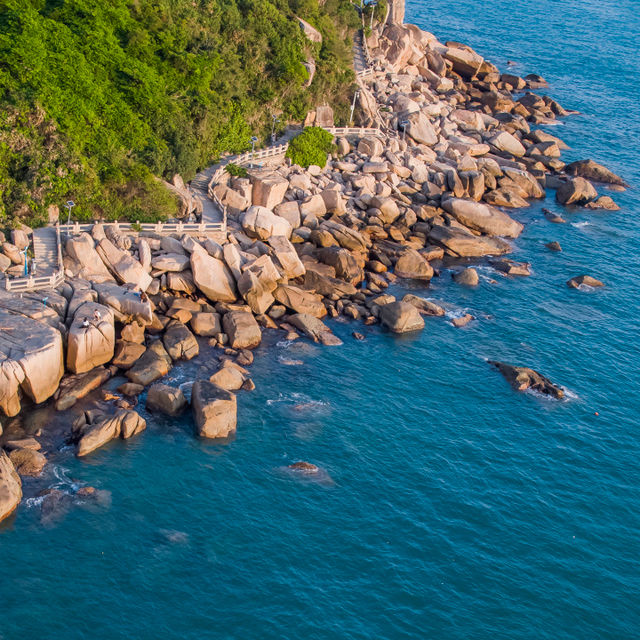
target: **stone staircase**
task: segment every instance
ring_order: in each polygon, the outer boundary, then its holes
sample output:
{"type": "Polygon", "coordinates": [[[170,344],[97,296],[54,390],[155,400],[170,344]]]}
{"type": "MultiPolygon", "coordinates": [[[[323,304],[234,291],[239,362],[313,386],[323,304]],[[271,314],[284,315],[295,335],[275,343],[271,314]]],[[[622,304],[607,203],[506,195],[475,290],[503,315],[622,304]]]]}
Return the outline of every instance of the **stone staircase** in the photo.
{"type": "Polygon", "coordinates": [[[59,269],[58,260],[57,236],[55,227],[43,227],[33,230],[33,247],[34,255],[37,267],[37,275],[47,275],[59,269]]]}

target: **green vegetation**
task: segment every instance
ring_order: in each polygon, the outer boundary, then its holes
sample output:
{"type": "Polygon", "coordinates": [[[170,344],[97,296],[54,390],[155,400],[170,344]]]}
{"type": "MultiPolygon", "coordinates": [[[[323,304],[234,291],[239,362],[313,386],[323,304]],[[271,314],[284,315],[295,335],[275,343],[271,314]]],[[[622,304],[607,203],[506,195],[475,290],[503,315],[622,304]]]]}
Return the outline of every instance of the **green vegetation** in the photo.
{"type": "Polygon", "coordinates": [[[317,127],[306,127],[304,131],[292,139],[286,152],[286,156],[291,159],[293,163],[301,166],[307,169],[311,164],[324,167],[327,161],[327,156],[333,149],[333,135],[324,129],[317,127]]]}
{"type": "Polygon", "coordinates": [[[233,163],[228,163],[225,168],[228,173],[233,176],[240,177],[248,177],[248,172],[246,168],[242,166],[237,165],[233,163]]]}
{"type": "Polygon", "coordinates": [[[46,220],[47,206],[75,200],[74,218],[89,220],[96,218],[149,221],[175,214],[177,203],[158,178],[168,179],[177,172],[189,181],[198,170],[214,161],[223,152],[243,152],[252,134],[267,139],[274,112],[282,122],[302,120],[310,107],[329,100],[339,121],[347,121],[353,77],[351,69],[351,34],[360,21],[348,0],[181,0],[2,0],[0,7],[0,227],[22,221],[36,226],[46,220]],[[323,34],[322,45],[309,42],[304,36],[295,16],[303,17],[323,34]],[[308,74],[302,63],[313,56],[318,69],[312,84],[306,89],[308,74]]]}

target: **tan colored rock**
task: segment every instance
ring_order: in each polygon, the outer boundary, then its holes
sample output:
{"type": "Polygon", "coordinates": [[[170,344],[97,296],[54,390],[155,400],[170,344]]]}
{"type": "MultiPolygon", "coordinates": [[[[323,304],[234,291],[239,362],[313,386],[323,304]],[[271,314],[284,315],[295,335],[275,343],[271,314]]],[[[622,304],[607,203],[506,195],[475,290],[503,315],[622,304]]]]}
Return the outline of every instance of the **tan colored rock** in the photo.
{"type": "Polygon", "coordinates": [[[78,308],[68,332],[66,365],[68,370],[76,374],[88,372],[95,367],[109,362],[114,355],[115,339],[114,316],[110,308],[96,303],[87,302],[78,308]]]}
{"type": "Polygon", "coordinates": [[[127,439],[140,432],[146,428],[146,421],[134,411],[128,410],[119,410],[112,416],[96,416],[96,421],[88,423],[81,428],[81,434],[78,443],[76,455],[82,457],[105,445],[110,441],[118,437],[127,439]]]}
{"type": "Polygon", "coordinates": [[[424,320],[416,308],[411,304],[407,302],[393,302],[380,307],[380,322],[391,331],[395,333],[404,333],[423,329],[425,325],[424,320]]]}
{"type": "Polygon", "coordinates": [[[235,282],[231,273],[225,264],[220,260],[209,255],[204,251],[194,251],[191,255],[190,259],[194,282],[200,291],[210,300],[217,302],[234,302],[237,298],[235,282]]]}
{"type": "Polygon", "coordinates": [[[523,225],[514,220],[505,213],[489,205],[469,200],[458,198],[450,198],[442,201],[443,209],[453,215],[459,222],[467,227],[493,236],[518,237],[522,231],[523,225]]]}
{"type": "Polygon", "coordinates": [[[453,274],[453,280],[459,284],[470,286],[477,286],[479,283],[479,277],[476,269],[470,267],[462,270],[453,274]]]}
{"type": "Polygon", "coordinates": [[[217,386],[228,391],[236,391],[242,388],[246,378],[239,368],[226,366],[228,367],[222,367],[214,374],[210,378],[210,382],[214,383],[217,386]]]}
{"type": "Polygon", "coordinates": [[[381,141],[378,137],[372,136],[365,136],[359,140],[358,144],[357,151],[369,157],[381,157],[384,149],[381,141]]]}
{"type": "Polygon", "coordinates": [[[153,258],[151,264],[156,271],[162,271],[181,272],[188,268],[190,264],[190,257],[182,253],[163,253],[153,258]]]}
{"type": "Polygon", "coordinates": [[[289,317],[289,322],[311,340],[318,342],[326,346],[338,346],[344,343],[319,319],[311,315],[304,313],[299,313],[289,317]]]}
{"type": "Polygon", "coordinates": [[[433,269],[430,265],[416,249],[407,248],[401,254],[396,263],[394,272],[398,276],[404,278],[426,280],[430,280],[433,276],[433,269]]]}
{"type": "Polygon", "coordinates": [[[52,396],[57,389],[64,371],[63,356],[63,344],[60,332],[47,324],[22,316],[12,314],[0,309],[0,408],[7,416],[14,416],[20,411],[21,405],[20,399],[22,392],[36,403],[40,403],[52,396]]]}
{"type": "Polygon", "coordinates": [[[235,349],[252,349],[259,345],[262,337],[260,328],[251,312],[242,311],[229,311],[223,315],[223,328],[229,339],[229,345],[235,349]]]}
{"type": "Polygon", "coordinates": [[[289,186],[289,182],[279,174],[268,170],[252,172],[251,179],[253,187],[252,190],[252,205],[257,206],[264,207],[270,210],[282,202],[289,186]]]}
{"type": "Polygon", "coordinates": [[[284,218],[276,215],[270,210],[262,206],[252,206],[247,211],[242,214],[241,219],[242,228],[249,237],[265,241],[273,235],[281,235],[289,238],[291,234],[291,227],[288,221],[284,218]]]}
{"type": "Polygon", "coordinates": [[[461,228],[434,225],[429,234],[429,239],[434,242],[443,246],[448,254],[461,257],[478,257],[488,255],[501,255],[512,250],[509,244],[499,239],[485,236],[477,236],[461,228]]]}
{"type": "Polygon", "coordinates": [[[421,112],[408,115],[407,119],[409,123],[406,127],[406,135],[412,138],[417,142],[429,146],[435,145],[438,141],[437,135],[432,125],[426,116],[421,112]]]}
{"type": "Polygon", "coordinates": [[[145,345],[138,343],[122,340],[116,342],[113,359],[110,361],[113,365],[121,369],[129,369],[139,360],[146,350],[145,345]]]}
{"type": "Polygon", "coordinates": [[[135,285],[142,291],[146,291],[152,280],[151,276],[147,273],[141,263],[134,259],[129,253],[118,248],[109,239],[104,238],[97,244],[97,252],[103,262],[111,273],[122,283],[135,285]]]}
{"type": "Polygon", "coordinates": [[[65,252],[83,267],[77,276],[90,281],[100,282],[113,281],[113,277],[103,262],[95,248],[95,244],[93,238],[87,233],[81,233],[80,235],[68,239],[65,245],[65,252]]]}
{"type": "Polygon", "coordinates": [[[149,410],[163,413],[172,416],[176,416],[180,414],[186,405],[187,401],[181,389],[160,383],[156,383],[151,386],[147,395],[146,406],[149,410]]]}
{"type": "Polygon", "coordinates": [[[199,354],[199,346],[197,341],[186,325],[178,321],[171,321],[165,331],[163,338],[163,343],[167,352],[171,357],[173,361],[182,360],[189,360],[199,354]]]}
{"type": "Polygon", "coordinates": [[[309,216],[323,217],[327,212],[326,206],[324,200],[320,194],[317,194],[312,196],[300,204],[300,213],[303,220],[309,216]]]}
{"type": "Polygon", "coordinates": [[[334,116],[333,109],[329,106],[324,105],[316,107],[315,126],[322,127],[334,127],[334,116]]]}
{"type": "Polygon", "coordinates": [[[292,229],[295,229],[300,226],[301,220],[300,204],[296,201],[287,201],[289,202],[284,202],[275,206],[273,211],[277,215],[286,219],[289,223],[292,229]]]}
{"type": "Polygon", "coordinates": [[[275,257],[281,269],[282,273],[286,278],[291,279],[304,275],[305,268],[293,246],[289,240],[284,236],[280,236],[274,235],[269,238],[267,242],[272,249],[275,257]]]}
{"type": "Polygon", "coordinates": [[[82,374],[66,376],[62,379],[57,396],[55,408],[59,411],[65,410],[71,407],[80,399],[84,397],[107,381],[111,375],[110,370],[101,366],[95,368],[88,372],[82,374]]]}
{"type": "Polygon", "coordinates": [[[208,438],[226,438],[236,431],[237,423],[237,403],[236,396],[208,381],[198,380],[193,384],[192,393],[192,408],[197,436],[208,438]]]}
{"type": "Polygon", "coordinates": [[[565,205],[576,204],[584,204],[596,198],[598,194],[596,190],[590,182],[584,178],[580,177],[571,178],[564,184],[559,187],[556,192],[556,198],[558,202],[565,205]]]}
{"type": "Polygon", "coordinates": [[[567,281],[567,286],[571,288],[578,288],[582,285],[584,285],[595,288],[604,287],[604,283],[588,275],[582,275],[574,277],[567,281]]]}
{"type": "Polygon", "coordinates": [[[220,316],[218,313],[210,312],[197,312],[192,314],[191,320],[189,321],[192,330],[197,336],[209,337],[214,336],[222,332],[220,316]]]}
{"type": "Polygon", "coordinates": [[[0,449],[0,521],[4,520],[13,513],[19,504],[22,498],[22,485],[21,480],[12,463],[6,453],[0,449]]]}
{"type": "Polygon", "coordinates": [[[168,373],[172,365],[172,360],[160,341],[154,341],[147,349],[137,362],[125,373],[130,381],[144,386],[148,385],[162,377],[168,373]]]}
{"type": "Polygon", "coordinates": [[[407,294],[402,298],[402,302],[411,304],[418,309],[421,314],[431,316],[441,316],[445,315],[445,310],[439,305],[431,301],[412,294],[407,294]]]}
{"type": "Polygon", "coordinates": [[[521,157],[525,155],[526,149],[518,139],[507,131],[501,131],[490,138],[489,143],[497,149],[517,157],[521,157]]]}
{"type": "Polygon", "coordinates": [[[274,296],[277,302],[298,313],[307,314],[317,318],[325,317],[326,313],[326,309],[322,302],[322,297],[294,286],[290,285],[279,285],[274,292],[274,296]]]}
{"type": "Polygon", "coordinates": [[[9,457],[19,475],[24,476],[36,477],[41,474],[47,462],[46,457],[38,451],[30,448],[17,448],[10,452],[9,457]]]}

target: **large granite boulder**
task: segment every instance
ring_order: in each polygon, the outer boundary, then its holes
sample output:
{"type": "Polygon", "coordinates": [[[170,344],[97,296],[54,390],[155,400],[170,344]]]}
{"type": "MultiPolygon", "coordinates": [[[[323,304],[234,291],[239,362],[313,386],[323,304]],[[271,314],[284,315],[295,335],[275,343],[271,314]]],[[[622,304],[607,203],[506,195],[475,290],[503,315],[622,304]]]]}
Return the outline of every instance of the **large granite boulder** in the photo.
{"type": "Polygon", "coordinates": [[[227,437],[236,431],[237,423],[237,401],[235,395],[208,381],[198,380],[193,383],[191,402],[196,432],[198,436],[206,438],[223,438],[227,437]]]}
{"type": "Polygon", "coordinates": [[[571,178],[559,187],[556,192],[556,198],[558,202],[565,205],[576,204],[578,205],[585,204],[596,198],[598,194],[593,185],[587,179],[580,177],[571,178]]]}
{"type": "Polygon", "coordinates": [[[83,421],[74,423],[74,435],[77,440],[77,457],[83,457],[116,438],[128,439],[146,429],[146,421],[135,411],[123,409],[110,416],[106,416],[97,412],[85,412],[83,421]]]}
{"type": "Polygon", "coordinates": [[[20,476],[38,477],[41,474],[47,462],[46,456],[39,451],[27,447],[13,449],[9,454],[9,458],[20,476]]]}
{"type": "MultiPolygon", "coordinates": [[[[311,268],[307,270],[304,279],[304,285],[305,289],[312,290],[322,296],[326,296],[337,295],[342,298],[351,296],[357,293],[356,287],[352,284],[343,280],[322,274],[314,269],[311,268]]],[[[314,305],[322,315],[325,315],[320,307],[314,303],[314,305]]],[[[301,309],[294,309],[299,311],[301,309]]]]}
{"type": "Polygon", "coordinates": [[[275,299],[281,304],[297,313],[302,313],[311,315],[319,319],[327,314],[326,309],[322,302],[322,297],[311,292],[292,285],[279,285],[274,292],[275,299]]]}
{"type": "Polygon", "coordinates": [[[305,268],[293,246],[289,240],[284,236],[272,235],[267,242],[271,248],[276,259],[280,267],[284,277],[291,279],[304,275],[305,268]]]}
{"type": "Polygon", "coordinates": [[[249,237],[265,241],[274,235],[290,238],[292,229],[288,221],[284,218],[275,214],[269,209],[263,206],[256,206],[254,205],[242,214],[240,221],[244,231],[249,237]]]}
{"type": "Polygon", "coordinates": [[[391,331],[395,333],[403,333],[415,331],[423,329],[425,325],[424,320],[415,306],[407,302],[401,302],[395,301],[380,307],[379,315],[381,323],[391,331]]]}
{"type": "Polygon", "coordinates": [[[230,346],[235,349],[251,349],[259,345],[262,337],[260,328],[255,319],[252,313],[244,311],[229,311],[224,315],[222,320],[224,331],[228,336],[230,346]]]}
{"type": "Polygon", "coordinates": [[[411,248],[407,248],[402,252],[395,265],[395,274],[400,277],[409,279],[430,280],[434,273],[433,269],[427,260],[416,250],[411,248]]]}
{"type": "Polygon", "coordinates": [[[107,381],[111,375],[110,370],[102,366],[99,366],[86,373],[74,375],[66,376],[62,379],[58,392],[56,394],[56,410],[62,411],[67,409],[74,405],[78,400],[84,397],[107,381]]]}
{"type": "Polygon", "coordinates": [[[568,175],[579,176],[583,178],[597,182],[612,184],[626,188],[629,186],[622,178],[603,166],[589,159],[574,162],[569,164],[565,167],[565,171],[568,175]]]}
{"type": "Polygon", "coordinates": [[[321,320],[311,315],[304,313],[299,313],[289,317],[289,322],[306,336],[314,342],[318,342],[326,346],[338,346],[344,343],[336,336],[335,336],[328,326],[324,324],[321,320]]]}
{"type": "Polygon", "coordinates": [[[215,302],[231,302],[235,301],[237,297],[235,281],[230,271],[223,261],[213,257],[203,250],[196,250],[191,255],[190,259],[194,282],[200,291],[209,299],[215,302]]]}
{"type": "Polygon", "coordinates": [[[479,202],[458,198],[450,198],[442,201],[442,207],[457,219],[460,223],[469,228],[493,236],[518,237],[523,229],[523,225],[514,220],[510,216],[496,208],[479,202]]]}
{"type": "Polygon", "coordinates": [[[24,394],[36,403],[40,403],[52,396],[57,389],[64,370],[62,335],[58,330],[42,322],[0,310],[0,408],[7,416],[15,416],[21,409],[21,395],[24,394]]]}
{"type": "Polygon", "coordinates": [[[66,361],[67,369],[76,374],[84,373],[98,366],[109,362],[114,355],[115,339],[114,317],[110,308],[100,304],[87,302],[77,309],[67,337],[67,356],[66,361]]]}
{"type": "Polygon", "coordinates": [[[21,480],[12,463],[6,453],[0,448],[0,522],[12,514],[19,504],[22,498],[22,485],[21,480]]]}
{"type": "Polygon", "coordinates": [[[97,252],[102,260],[109,270],[121,283],[134,285],[142,291],[146,291],[151,283],[152,279],[141,263],[134,259],[128,252],[118,248],[115,244],[105,237],[97,244],[97,252]]]}
{"type": "Polygon", "coordinates": [[[185,396],[181,389],[160,383],[156,383],[151,386],[147,395],[146,405],[147,409],[172,416],[176,416],[180,414],[187,403],[185,396]]]}
{"type": "Polygon", "coordinates": [[[507,131],[502,131],[490,137],[489,143],[498,150],[512,155],[516,157],[521,157],[525,155],[526,149],[516,137],[507,131]]]}
{"type": "Polygon", "coordinates": [[[192,330],[196,335],[206,337],[214,336],[222,332],[220,314],[213,312],[197,312],[192,314],[192,316],[189,322],[192,330]]]}
{"type": "Polygon", "coordinates": [[[190,264],[190,257],[182,253],[162,253],[153,258],[150,265],[157,271],[172,272],[180,272],[186,270],[190,264]]]}
{"type": "Polygon", "coordinates": [[[156,341],[151,344],[140,358],[126,373],[130,381],[143,386],[146,386],[154,382],[168,373],[172,365],[172,359],[166,351],[161,341],[156,341]]]}
{"type": "Polygon", "coordinates": [[[289,182],[279,174],[268,170],[252,172],[251,179],[253,185],[252,192],[252,204],[272,210],[274,207],[282,202],[289,186],[289,182]]]}
{"type": "Polygon", "coordinates": [[[268,255],[263,255],[248,266],[241,275],[238,280],[238,290],[251,309],[256,314],[264,314],[274,302],[273,292],[277,286],[277,282],[281,279],[281,275],[268,255]]]}
{"type": "Polygon", "coordinates": [[[96,251],[94,239],[87,233],[83,233],[67,240],[65,247],[66,253],[81,266],[81,270],[77,273],[77,277],[94,282],[100,282],[113,281],[113,277],[96,251]]]}
{"type": "Polygon", "coordinates": [[[318,260],[327,265],[331,266],[335,271],[336,277],[343,279],[354,284],[361,281],[363,277],[363,273],[357,261],[351,252],[341,247],[326,247],[318,249],[317,256],[318,260]]]}
{"type": "Polygon", "coordinates": [[[501,255],[511,251],[510,245],[501,239],[484,236],[477,236],[461,228],[438,225],[434,225],[429,232],[429,239],[433,242],[444,247],[445,251],[450,255],[462,257],[477,257],[489,255],[501,255]]]}
{"type": "Polygon", "coordinates": [[[109,307],[115,312],[116,319],[122,322],[128,322],[135,320],[145,325],[150,324],[153,320],[153,308],[150,300],[143,300],[139,292],[135,292],[130,289],[111,283],[101,283],[99,284],[94,284],[94,288],[97,293],[99,303],[109,307]]]}
{"type": "Polygon", "coordinates": [[[199,346],[195,337],[185,324],[176,320],[172,320],[166,329],[163,338],[163,343],[167,352],[173,361],[180,360],[189,360],[199,354],[199,346]]]}

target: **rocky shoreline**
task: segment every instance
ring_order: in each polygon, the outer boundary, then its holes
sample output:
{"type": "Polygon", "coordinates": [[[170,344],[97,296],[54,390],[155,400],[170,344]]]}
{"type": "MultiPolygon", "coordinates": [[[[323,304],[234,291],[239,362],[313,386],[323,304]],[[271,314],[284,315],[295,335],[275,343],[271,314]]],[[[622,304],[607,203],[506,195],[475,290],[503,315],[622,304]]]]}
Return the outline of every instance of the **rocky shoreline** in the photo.
{"type": "MultiPolygon", "coordinates": [[[[426,288],[443,264],[455,267],[455,285],[474,287],[479,275],[470,263],[489,260],[494,269],[508,276],[529,276],[529,265],[505,257],[524,228],[512,213],[555,188],[557,202],[574,207],[616,209],[610,196],[599,195],[594,182],[615,190],[627,187],[622,179],[589,159],[565,165],[560,156],[567,144],[538,128],[570,113],[550,98],[533,93],[547,86],[541,77],[504,74],[464,44],[438,41],[433,35],[405,23],[395,10],[388,25],[375,29],[368,40],[373,72],[359,82],[359,115],[361,126],[377,128],[376,135],[339,137],[326,166],[297,167],[282,159],[237,178],[226,173],[208,189],[228,210],[228,232],[214,237],[164,236],[151,233],[121,233],[115,226],[96,224],[91,231],[66,239],[64,255],[66,282],[56,290],[20,295],[0,292],[0,410],[3,415],[0,436],[0,521],[16,510],[22,498],[21,476],[39,476],[49,454],[64,443],[72,444],[78,456],[86,456],[113,439],[136,437],[147,425],[134,408],[145,390],[148,410],[172,416],[191,410],[196,437],[229,438],[237,428],[237,403],[254,388],[249,369],[264,331],[280,331],[288,340],[307,339],[332,347],[342,343],[324,320],[341,316],[398,333],[423,330],[426,318],[446,315],[443,307],[411,293],[398,300],[385,290],[400,278],[420,282],[426,288]],[[175,364],[197,357],[205,345],[218,355],[202,363],[206,372],[187,391],[161,382],[175,364]],[[65,411],[66,430],[54,437],[46,433],[51,413],[65,411]],[[120,382],[115,389],[103,387],[109,380],[120,382]]],[[[494,363],[515,389],[534,388],[560,399],[561,389],[533,370],[494,363]]],[[[21,237],[3,243],[0,268],[19,264],[21,237]]],[[[597,279],[585,275],[570,278],[569,287],[603,286],[597,279]]],[[[460,328],[474,319],[468,315],[452,320],[460,328]]]]}

